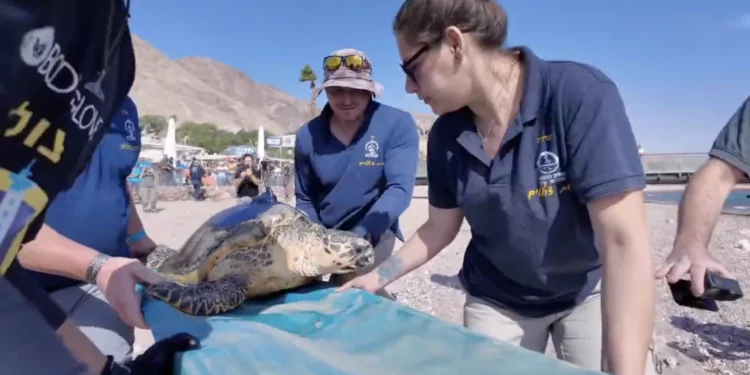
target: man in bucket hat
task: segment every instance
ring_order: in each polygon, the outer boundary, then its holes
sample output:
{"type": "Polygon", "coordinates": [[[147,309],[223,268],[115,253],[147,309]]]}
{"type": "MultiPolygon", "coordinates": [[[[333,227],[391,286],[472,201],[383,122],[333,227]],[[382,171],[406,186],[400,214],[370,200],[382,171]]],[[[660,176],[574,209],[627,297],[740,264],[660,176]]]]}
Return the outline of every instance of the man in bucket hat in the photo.
{"type": "MultiPolygon", "coordinates": [[[[410,113],[379,103],[373,99],[383,92],[383,86],[372,79],[372,63],[364,53],[351,49],[341,49],[324,58],[324,81],[317,93],[325,91],[329,101],[320,114],[300,128],[296,136],[295,155],[295,192],[297,208],[326,227],[352,231],[371,241],[375,247],[375,264],[355,273],[333,277],[334,281],[343,283],[372,269],[391,255],[397,239],[403,241],[398,219],[410,204],[418,165],[418,129],[410,113]]],[[[391,293],[381,290],[377,294],[393,299],[391,293]]]]}

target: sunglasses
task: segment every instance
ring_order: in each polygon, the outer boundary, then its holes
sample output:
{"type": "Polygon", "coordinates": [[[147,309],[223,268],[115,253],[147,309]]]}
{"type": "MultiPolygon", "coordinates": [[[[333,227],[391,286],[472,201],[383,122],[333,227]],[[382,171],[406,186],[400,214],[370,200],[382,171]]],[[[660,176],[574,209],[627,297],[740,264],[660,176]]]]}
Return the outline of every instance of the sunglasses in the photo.
{"type": "Polygon", "coordinates": [[[419,49],[414,55],[401,64],[400,63],[401,68],[406,75],[410,79],[415,83],[417,83],[417,80],[414,74],[412,66],[423,54],[430,50],[431,45],[425,45],[419,49]]]}
{"type": "Polygon", "coordinates": [[[362,56],[358,55],[350,55],[346,56],[328,56],[324,58],[324,69],[327,71],[335,71],[339,69],[343,66],[353,71],[370,70],[371,68],[369,61],[362,56]]]}

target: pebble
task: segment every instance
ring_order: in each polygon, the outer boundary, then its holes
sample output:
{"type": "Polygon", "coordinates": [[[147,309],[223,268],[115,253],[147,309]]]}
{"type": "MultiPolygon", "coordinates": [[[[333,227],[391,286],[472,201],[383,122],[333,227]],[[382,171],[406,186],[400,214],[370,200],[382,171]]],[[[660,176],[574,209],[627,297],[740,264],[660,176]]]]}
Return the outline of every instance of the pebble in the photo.
{"type": "Polygon", "coordinates": [[[740,249],[746,252],[750,251],[750,240],[743,238],[738,241],[735,246],[738,249],[740,249]]]}

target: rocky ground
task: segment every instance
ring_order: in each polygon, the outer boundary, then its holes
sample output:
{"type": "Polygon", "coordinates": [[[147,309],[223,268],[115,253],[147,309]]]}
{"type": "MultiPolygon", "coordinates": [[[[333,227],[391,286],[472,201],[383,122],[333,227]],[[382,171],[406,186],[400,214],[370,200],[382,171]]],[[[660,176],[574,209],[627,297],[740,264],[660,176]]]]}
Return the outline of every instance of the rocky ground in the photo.
{"type": "MultiPolygon", "coordinates": [[[[673,302],[668,287],[661,282],[655,282],[658,292],[658,303],[656,333],[656,345],[664,374],[694,375],[710,373],[726,375],[750,374],[750,323],[746,311],[750,311],[750,303],[747,299],[721,305],[718,313],[699,311],[680,307],[673,302]]],[[[456,277],[461,264],[463,253],[470,236],[469,226],[465,224],[455,241],[437,257],[421,268],[393,284],[390,290],[396,293],[400,302],[445,320],[457,323],[461,323],[464,294],[456,277]]],[[[147,230],[155,240],[174,247],[180,246],[195,229],[214,213],[233,204],[233,199],[219,201],[187,202],[160,202],[160,213],[142,214],[147,230]]],[[[713,253],[725,262],[740,280],[744,290],[750,291],[750,284],[745,281],[750,272],[750,217],[724,215],[717,226],[712,244],[713,253]]],[[[659,262],[668,254],[676,229],[676,206],[648,203],[647,212],[655,258],[659,262]]],[[[426,189],[418,187],[411,206],[401,219],[405,235],[409,236],[425,221],[427,206],[426,189]]],[[[137,350],[142,350],[153,342],[147,330],[137,334],[137,350]]]]}

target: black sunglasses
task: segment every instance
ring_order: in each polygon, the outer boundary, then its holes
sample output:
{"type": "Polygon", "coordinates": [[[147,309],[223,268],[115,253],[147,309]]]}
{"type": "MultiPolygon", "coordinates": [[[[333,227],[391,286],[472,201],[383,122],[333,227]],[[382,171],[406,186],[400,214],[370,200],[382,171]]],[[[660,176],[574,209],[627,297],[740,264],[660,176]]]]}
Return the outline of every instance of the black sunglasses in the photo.
{"type": "Polygon", "coordinates": [[[417,83],[416,78],[413,73],[410,66],[414,64],[417,59],[431,48],[429,44],[422,47],[411,57],[404,62],[400,64],[402,70],[413,82],[417,83]]]}

